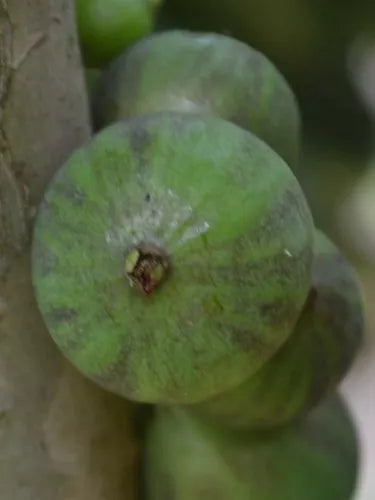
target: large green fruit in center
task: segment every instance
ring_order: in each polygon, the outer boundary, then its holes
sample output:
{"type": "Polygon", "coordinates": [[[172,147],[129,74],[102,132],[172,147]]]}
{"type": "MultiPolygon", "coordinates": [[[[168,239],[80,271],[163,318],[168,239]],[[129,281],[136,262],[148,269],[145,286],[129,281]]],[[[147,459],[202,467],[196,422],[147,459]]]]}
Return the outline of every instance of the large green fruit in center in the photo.
{"type": "Polygon", "coordinates": [[[94,107],[95,125],[100,128],[114,121],[157,111],[171,110],[219,116],[252,132],[271,146],[291,167],[295,167],[298,159],[300,118],[296,98],[284,78],[267,57],[247,45],[229,37],[217,34],[193,33],[186,31],[171,31],[157,34],[135,44],[108,68],[103,76],[94,107]]]}
{"type": "Polygon", "coordinates": [[[76,152],[60,170],[48,188],[36,222],[33,246],[33,279],[40,310],[55,341],[80,370],[109,389],[132,399],[150,402],[196,402],[235,386],[258,368],[290,334],[308,293],[312,252],[312,225],[311,216],[298,183],[288,167],[267,145],[248,132],[226,121],[211,117],[198,117],[183,113],[164,113],[116,124],[102,131],[87,146],[76,152]]]}

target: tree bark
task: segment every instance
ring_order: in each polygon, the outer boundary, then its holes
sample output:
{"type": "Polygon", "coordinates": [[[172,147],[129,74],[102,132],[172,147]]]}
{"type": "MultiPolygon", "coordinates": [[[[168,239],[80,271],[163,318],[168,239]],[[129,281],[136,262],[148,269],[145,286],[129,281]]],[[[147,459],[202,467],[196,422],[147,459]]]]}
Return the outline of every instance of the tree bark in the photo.
{"type": "Polygon", "coordinates": [[[29,251],[33,221],[43,192],[52,175],[73,149],[88,139],[90,133],[88,109],[75,29],[73,0],[0,0],[0,498],[6,500],[131,500],[134,495],[134,467],[137,445],[132,435],[132,407],[127,403],[103,391],[79,375],[62,357],[50,339],[34,301],[30,275],[29,251]]]}

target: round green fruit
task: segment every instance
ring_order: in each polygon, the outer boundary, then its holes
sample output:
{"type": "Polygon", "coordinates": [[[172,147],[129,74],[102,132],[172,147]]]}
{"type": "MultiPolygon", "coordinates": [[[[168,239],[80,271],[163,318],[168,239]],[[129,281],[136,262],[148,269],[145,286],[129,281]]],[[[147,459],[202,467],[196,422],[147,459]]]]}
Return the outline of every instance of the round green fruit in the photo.
{"type": "Polygon", "coordinates": [[[339,399],[334,398],[325,402],[315,409],[305,419],[279,430],[258,432],[236,431],[210,425],[181,410],[171,408],[159,410],[149,430],[146,443],[145,472],[147,498],[151,500],[313,500],[351,500],[356,483],[358,464],[358,448],[356,436],[350,417],[339,399]]]}
{"type": "Polygon", "coordinates": [[[337,248],[320,232],[316,230],[312,274],[312,283],[310,293],[293,333],[276,353],[252,376],[233,390],[202,403],[195,408],[199,415],[204,416],[231,427],[266,427],[284,424],[310,409],[335,387],[348,370],[356,355],[362,339],[364,324],[361,292],[353,269],[337,248]]]}
{"type": "Polygon", "coordinates": [[[291,332],[309,291],[312,254],[312,221],[303,193],[287,165],[264,143],[248,132],[224,120],[181,113],[161,113],[115,124],[102,131],[85,147],[75,153],[56,175],[46,193],[36,222],[33,246],[33,280],[40,309],[49,330],[58,345],[81,371],[112,391],[132,399],[146,402],[189,403],[200,401],[232,387],[245,379],[270,357],[291,332]]]}
{"type": "Polygon", "coordinates": [[[76,0],[76,15],[80,42],[85,63],[89,66],[101,66],[119,55],[124,49],[137,40],[149,34],[153,29],[155,9],[160,0],[76,0]]]}
{"type": "Polygon", "coordinates": [[[296,166],[298,157],[300,120],[298,107],[294,94],[281,74],[265,56],[243,43],[223,35],[194,33],[183,31],[167,31],[138,42],[113,63],[103,75],[94,107],[95,122],[98,129],[120,119],[133,117],[156,111],[171,110],[219,116],[252,132],[267,143],[292,167],[296,166]]]}

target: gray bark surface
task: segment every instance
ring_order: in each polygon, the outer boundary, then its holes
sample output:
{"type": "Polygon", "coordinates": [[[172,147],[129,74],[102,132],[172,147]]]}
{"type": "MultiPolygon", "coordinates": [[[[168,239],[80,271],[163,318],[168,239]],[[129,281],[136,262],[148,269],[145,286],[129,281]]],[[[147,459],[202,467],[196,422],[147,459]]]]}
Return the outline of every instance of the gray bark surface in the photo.
{"type": "Polygon", "coordinates": [[[134,465],[138,445],[132,434],[132,409],[131,405],[101,390],[77,373],[62,357],[50,339],[36,306],[30,276],[30,244],[33,221],[42,193],[53,174],[74,148],[86,141],[90,134],[87,102],[75,30],[73,0],[0,0],[0,496],[1,500],[132,500],[134,492],[134,465]]]}

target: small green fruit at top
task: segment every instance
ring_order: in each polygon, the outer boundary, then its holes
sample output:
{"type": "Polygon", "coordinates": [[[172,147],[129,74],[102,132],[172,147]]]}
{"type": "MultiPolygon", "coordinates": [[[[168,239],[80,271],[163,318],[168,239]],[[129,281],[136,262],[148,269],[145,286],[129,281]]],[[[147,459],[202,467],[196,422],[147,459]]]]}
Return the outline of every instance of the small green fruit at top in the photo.
{"type": "Polygon", "coordinates": [[[202,403],[195,409],[199,414],[231,427],[266,427],[284,424],[300,415],[308,410],[334,389],[351,365],[357,353],[363,336],[364,322],[361,291],[353,269],[338,249],[319,231],[315,231],[315,238],[311,288],[310,293],[293,333],[271,359],[266,362],[254,375],[233,390],[202,403]]]}
{"type": "Polygon", "coordinates": [[[351,419],[341,401],[337,397],[324,402],[302,420],[278,430],[258,432],[250,431],[235,431],[209,424],[180,409],[162,409],[158,411],[147,435],[145,457],[145,479],[147,500],[351,500],[356,483],[358,467],[358,444],[351,419]]]}
{"type": "Polygon", "coordinates": [[[33,279],[38,303],[48,329],[61,349],[82,372],[110,390],[137,401],[167,403],[191,403],[200,401],[236,386],[262,365],[289,336],[309,291],[313,229],[311,215],[299,185],[286,163],[257,137],[233,124],[214,117],[199,117],[184,113],[161,113],[115,124],[101,132],[86,146],[74,153],[53,179],[46,193],[36,221],[33,245],[33,279]]]}
{"type": "Polygon", "coordinates": [[[155,111],[171,110],[219,116],[252,132],[271,146],[292,168],[298,163],[300,118],[298,106],[294,95],[284,78],[275,67],[264,55],[245,44],[224,35],[195,33],[184,31],[168,31],[156,34],[134,45],[113,63],[103,75],[94,105],[94,119],[97,129],[120,119],[138,116],[155,111]]]}
{"type": "Polygon", "coordinates": [[[79,35],[84,61],[87,66],[100,67],[116,57],[132,43],[152,32],[153,29],[155,10],[160,0],[76,0],[76,15],[79,35]]]}

